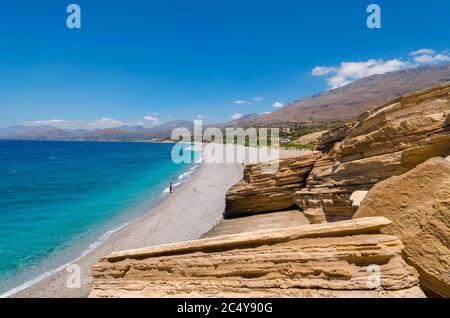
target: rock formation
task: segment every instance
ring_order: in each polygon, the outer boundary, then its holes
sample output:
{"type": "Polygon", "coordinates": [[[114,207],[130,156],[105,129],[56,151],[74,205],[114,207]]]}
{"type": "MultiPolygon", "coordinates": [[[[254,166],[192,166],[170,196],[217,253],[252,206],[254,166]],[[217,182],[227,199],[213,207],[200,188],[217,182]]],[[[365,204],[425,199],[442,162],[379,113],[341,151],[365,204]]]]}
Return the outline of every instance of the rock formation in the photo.
{"type": "Polygon", "coordinates": [[[231,217],[275,211],[283,210],[295,207],[294,193],[305,186],[307,177],[311,171],[316,160],[321,156],[320,152],[312,152],[297,157],[280,159],[278,163],[279,168],[275,169],[271,169],[271,163],[265,163],[246,166],[244,173],[244,179],[229,190],[226,196],[226,206],[225,217],[231,217]]]}
{"type": "Polygon", "coordinates": [[[273,162],[246,166],[243,180],[230,189],[226,196],[225,220],[200,240],[114,253],[102,259],[93,269],[94,284],[91,297],[425,297],[418,282],[428,290],[445,297],[450,297],[450,163],[444,159],[429,159],[450,156],[450,83],[406,95],[390,103],[365,113],[343,126],[323,133],[318,140],[320,151],[277,160],[278,167],[273,170],[273,162]],[[300,219],[297,211],[299,207],[303,215],[300,219]]]}
{"type": "Polygon", "coordinates": [[[323,135],[328,133],[328,131],[317,131],[319,132],[315,132],[302,136],[294,141],[293,143],[299,145],[303,145],[312,146],[316,148],[318,146],[323,135]]]}
{"type": "Polygon", "coordinates": [[[328,151],[333,147],[335,143],[340,141],[344,139],[355,124],[354,120],[349,122],[343,125],[325,132],[320,137],[318,140],[318,148],[323,151],[328,151]]]}
{"type": "Polygon", "coordinates": [[[383,233],[398,236],[405,245],[404,255],[408,263],[415,267],[419,272],[421,285],[432,292],[445,297],[450,297],[450,163],[442,158],[433,158],[407,173],[400,176],[391,178],[376,185],[369,193],[356,213],[354,218],[373,216],[384,216],[393,221],[392,225],[388,226],[382,230],[383,233]]]}
{"type": "Polygon", "coordinates": [[[392,177],[408,172],[419,164],[435,156],[440,156],[444,157],[450,154],[450,84],[408,94],[388,104],[363,114],[354,121],[339,129],[332,130],[322,136],[322,149],[330,149],[328,154],[317,160],[304,188],[296,192],[295,199],[297,203],[303,210],[314,209],[322,209],[328,221],[337,221],[351,218],[353,214],[350,197],[353,192],[363,190],[369,190],[377,183],[392,177]],[[339,141],[332,146],[333,142],[339,141]]]}
{"type": "Polygon", "coordinates": [[[94,282],[91,297],[425,297],[418,285],[418,273],[405,263],[401,257],[403,246],[400,240],[395,236],[379,234],[381,228],[391,223],[386,218],[366,218],[329,224],[309,225],[286,229],[238,234],[175,244],[114,253],[102,259],[93,269],[94,282]]]}

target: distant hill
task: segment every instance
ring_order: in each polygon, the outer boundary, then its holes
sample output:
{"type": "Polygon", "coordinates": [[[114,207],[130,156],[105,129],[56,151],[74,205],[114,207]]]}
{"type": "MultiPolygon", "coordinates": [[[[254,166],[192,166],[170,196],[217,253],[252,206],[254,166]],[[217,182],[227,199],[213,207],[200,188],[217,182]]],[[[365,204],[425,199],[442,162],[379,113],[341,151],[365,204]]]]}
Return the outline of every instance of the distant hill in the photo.
{"type": "Polygon", "coordinates": [[[16,139],[39,140],[65,140],[74,138],[74,134],[70,132],[50,126],[44,126],[40,127],[34,126],[15,126],[11,127],[5,128],[0,128],[0,139],[16,139]]]}
{"type": "Polygon", "coordinates": [[[68,140],[91,141],[141,141],[164,138],[170,137],[172,132],[175,128],[182,127],[193,131],[193,122],[190,121],[176,120],[149,128],[138,126],[125,126],[114,128],[89,130],[64,130],[49,126],[15,126],[4,128],[0,128],[0,139],[14,139],[37,140],[68,140]]]}
{"type": "Polygon", "coordinates": [[[258,114],[251,114],[243,116],[239,119],[229,122],[221,124],[215,124],[210,126],[218,128],[220,129],[238,127],[242,127],[247,126],[248,121],[249,122],[252,122],[260,117],[258,114]]]}
{"type": "Polygon", "coordinates": [[[149,138],[166,138],[171,136],[173,130],[177,128],[185,128],[191,131],[193,131],[194,123],[191,121],[179,120],[175,120],[148,129],[146,136],[149,138]]]}
{"type": "MultiPolygon", "coordinates": [[[[240,121],[242,127],[284,125],[291,123],[320,122],[328,122],[343,121],[351,119],[368,110],[373,109],[407,93],[419,90],[450,81],[450,64],[442,66],[428,67],[418,68],[388,73],[381,75],[376,75],[356,81],[346,86],[319,94],[302,100],[296,101],[277,111],[272,113],[258,116],[253,116],[240,121]]],[[[230,122],[219,125],[222,126],[234,126],[236,122],[230,122]]]]}
{"type": "Polygon", "coordinates": [[[191,130],[193,129],[193,121],[175,120],[149,128],[147,128],[140,126],[125,126],[114,128],[97,130],[86,132],[80,135],[76,136],[76,140],[97,141],[137,141],[157,139],[166,138],[171,136],[172,131],[176,128],[182,127],[191,130]]]}

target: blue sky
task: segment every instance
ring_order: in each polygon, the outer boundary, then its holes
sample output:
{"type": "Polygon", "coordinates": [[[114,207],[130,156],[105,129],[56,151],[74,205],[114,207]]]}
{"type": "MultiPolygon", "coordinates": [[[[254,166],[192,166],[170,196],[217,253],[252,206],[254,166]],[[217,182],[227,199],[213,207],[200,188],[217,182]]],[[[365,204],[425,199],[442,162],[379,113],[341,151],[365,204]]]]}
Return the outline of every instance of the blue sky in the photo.
{"type": "Polygon", "coordinates": [[[245,114],[271,112],[287,103],[371,74],[404,68],[449,62],[450,4],[449,0],[407,1],[393,1],[317,0],[313,1],[255,0],[207,0],[114,1],[99,0],[45,1],[3,0],[0,5],[0,127],[21,123],[32,124],[54,123],[63,127],[87,128],[143,123],[148,125],[175,119],[192,119],[199,117],[210,123],[227,121],[245,114]],[[66,27],[66,6],[72,2],[81,6],[82,30],[71,30],[66,27]],[[382,11],[382,29],[368,30],[366,7],[371,3],[380,4],[382,11]]]}

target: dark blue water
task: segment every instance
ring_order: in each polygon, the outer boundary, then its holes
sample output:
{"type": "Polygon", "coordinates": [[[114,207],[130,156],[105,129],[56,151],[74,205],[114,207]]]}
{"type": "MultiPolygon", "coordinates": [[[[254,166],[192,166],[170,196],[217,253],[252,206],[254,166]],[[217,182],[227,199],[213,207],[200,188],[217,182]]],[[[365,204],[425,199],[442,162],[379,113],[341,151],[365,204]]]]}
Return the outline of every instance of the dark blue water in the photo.
{"type": "Polygon", "coordinates": [[[178,176],[194,166],[174,164],[171,159],[171,144],[136,143],[66,142],[28,141],[0,141],[0,294],[53,267],[59,266],[74,259],[107,232],[141,215],[161,200],[164,191],[170,181],[179,182],[178,176]]]}

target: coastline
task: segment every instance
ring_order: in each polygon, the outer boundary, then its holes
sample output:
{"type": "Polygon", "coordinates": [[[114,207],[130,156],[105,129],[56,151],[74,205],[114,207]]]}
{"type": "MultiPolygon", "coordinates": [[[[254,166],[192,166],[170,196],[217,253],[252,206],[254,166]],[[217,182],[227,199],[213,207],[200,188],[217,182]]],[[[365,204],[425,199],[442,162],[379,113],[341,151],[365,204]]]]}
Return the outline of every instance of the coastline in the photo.
{"type": "Polygon", "coordinates": [[[22,285],[23,289],[6,296],[16,298],[51,298],[55,297],[62,298],[80,298],[88,296],[91,288],[91,282],[90,269],[100,258],[112,252],[117,251],[198,239],[212,228],[221,220],[225,205],[225,194],[230,187],[240,180],[242,176],[242,166],[227,164],[208,164],[202,163],[189,180],[175,188],[174,193],[166,197],[162,203],[137,219],[125,225],[93,249],[70,264],[65,265],[50,273],[48,277],[40,276],[44,278],[29,286],[22,285]],[[69,265],[78,265],[81,273],[81,288],[70,289],[66,287],[66,281],[74,276],[68,270],[69,265]]]}
{"type": "MultiPolygon", "coordinates": [[[[222,220],[225,209],[225,196],[228,190],[242,178],[243,172],[242,164],[207,163],[203,162],[195,169],[186,170],[181,176],[190,175],[189,179],[184,182],[174,183],[174,194],[167,195],[169,189],[165,190],[166,196],[159,205],[152,208],[143,215],[106,233],[87,251],[69,263],[41,275],[5,293],[0,297],[21,298],[81,298],[88,297],[92,285],[91,268],[102,257],[114,252],[119,251],[174,243],[199,239],[211,230],[222,220]],[[81,279],[81,288],[67,288],[67,282],[74,277],[74,265],[78,266],[81,279]]],[[[300,154],[300,151],[280,150],[280,159],[300,154]]],[[[260,158],[259,162],[268,160],[260,158]]],[[[226,149],[234,151],[234,147],[226,149]]]]}

